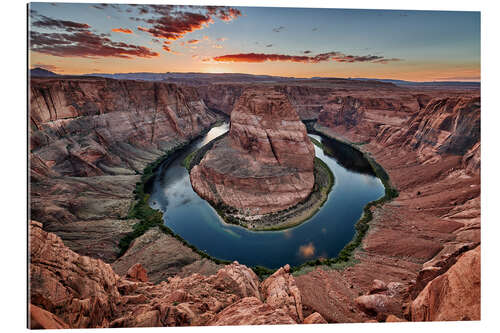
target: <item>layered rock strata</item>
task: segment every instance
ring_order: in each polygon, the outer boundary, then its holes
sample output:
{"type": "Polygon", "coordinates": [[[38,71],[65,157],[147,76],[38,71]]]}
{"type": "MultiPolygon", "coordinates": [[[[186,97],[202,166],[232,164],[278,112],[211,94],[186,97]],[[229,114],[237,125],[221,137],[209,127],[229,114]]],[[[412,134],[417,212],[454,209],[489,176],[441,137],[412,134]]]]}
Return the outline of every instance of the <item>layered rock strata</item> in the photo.
{"type": "MultiPolygon", "coordinates": [[[[61,236],[67,246],[79,253],[103,259],[107,262],[115,261],[119,253],[118,243],[138,221],[126,219],[130,207],[134,198],[133,192],[143,170],[148,164],[189,141],[209,128],[216,120],[193,88],[155,82],[122,81],[102,78],[74,77],[70,78],[33,78],[30,83],[29,137],[30,141],[30,217],[44,223],[44,228],[61,236]]],[[[180,271],[177,263],[171,262],[170,274],[180,271]]],[[[187,264],[202,258],[190,255],[187,264]]],[[[165,265],[170,261],[164,258],[165,265]]]]}
{"type": "MultiPolygon", "coordinates": [[[[362,250],[354,253],[356,264],[340,271],[321,269],[296,277],[296,282],[302,295],[305,315],[317,311],[330,322],[346,322],[410,320],[480,320],[479,250],[475,247],[480,243],[480,139],[478,135],[480,126],[480,102],[477,91],[464,92],[460,96],[444,91],[426,91],[426,97],[419,96],[418,106],[400,114],[400,120],[396,121],[397,111],[391,111],[393,116],[383,119],[390,112],[372,110],[361,98],[362,113],[354,127],[348,118],[337,117],[340,123],[329,122],[317,123],[316,128],[327,135],[347,141],[364,143],[360,148],[375,158],[389,174],[391,182],[399,190],[399,197],[391,202],[373,209],[373,218],[362,245],[362,250]],[[389,292],[386,288],[390,285],[399,284],[397,292],[389,292]],[[463,291],[464,305],[456,300],[463,291]],[[373,287],[373,280],[389,281],[386,285],[377,281],[373,287]],[[455,133],[463,133],[458,138],[455,133]]],[[[353,113],[355,119],[359,114],[353,113]]]]}
{"type": "Polygon", "coordinates": [[[247,215],[259,215],[280,211],[295,205],[306,198],[311,193],[314,183],[314,148],[307,135],[306,128],[285,96],[273,90],[260,90],[250,89],[243,93],[231,114],[231,124],[229,134],[226,138],[219,140],[205,155],[201,162],[191,169],[190,176],[193,188],[201,196],[216,205],[222,204],[234,208],[247,215]]]}

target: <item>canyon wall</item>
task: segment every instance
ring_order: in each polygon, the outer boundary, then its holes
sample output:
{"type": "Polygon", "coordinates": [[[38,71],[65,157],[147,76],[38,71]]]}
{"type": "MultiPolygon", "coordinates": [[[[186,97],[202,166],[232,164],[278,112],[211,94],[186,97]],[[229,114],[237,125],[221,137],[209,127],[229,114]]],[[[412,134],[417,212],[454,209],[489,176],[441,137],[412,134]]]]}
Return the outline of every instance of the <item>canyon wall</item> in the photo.
{"type": "MultiPolygon", "coordinates": [[[[425,320],[480,320],[480,192],[480,100],[478,91],[451,92],[444,90],[430,90],[422,92],[412,91],[415,100],[409,104],[403,100],[397,103],[380,103],[380,98],[386,98],[384,93],[375,98],[365,96],[363,92],[350,91],[349,97],[333,100],[334,104],[321,110],[315,128],[326,135],[350,142],[380,163],[390,176],[390,182],[399,190],[399,196],[392,201],[374,209],[370,228],[362,243],[362,251],[355,252],[354,257],[358,263],[344,270],[333,272],[319,268],[296,278],[306,311],[318,311],[330,322],[425,320]],[[360,309],[369,319],[353,313],[352,309],[360,309]],[[457,302],[459,295],[465,303],[457,302]]],[[[391,98],[398,98],[399,93],[394,93],[391,98]]]]}
{"type": "Polygon", "coordinates": [[[406,122],[401,130],[394,131],[382,129],[382,134],[377,137],[377,141],[402,142],[405,148],[416,151],[422,163],[436,156],[453,155],[461,156],[463,165],[469,173],[479,172],[480,164],[480,98],[476,96],[463,96],[465,97],[435,98],[430,101],[424,109],[406,122]]]}
{"type": "Polygon", "coordinates": [[[112,263],[117,257],[119,240],[132,230],[132,225],[138,221],[126,219],[133,200],[135,185],[140,179],[140,174],[149,163],[184,144],[210,127],[217,120],[200,98],[195,89],[157,82],[143,82],[81,77],[83,78],[32,79],[30,87],[30,192],[31,218],[44,223],[44,228],[61,236],[68,246],[79,253],[94,256],[112,263]]]}
{"type": "Polygon", "coordinates": [[[317,117],[324,102],[326,102],[333,89],[326,87],[314,87],[302,85],[270,84],[266,85],[260,84],[218,84],[204,85],[196,88],[208,107],[221,111],[229,116],[239,98],[245,89],[255,89],[272,90],[280,92],[287,96],[294,109],[295,109],[302,120],[318,118],[317,117]]]}
{"type": "Polygon", "coordinates": [[[170,149],[178,143],[194,137],[214,122],[215,118],[208,112],[204,103],[193,88],[180,88],[173,84],[81,78],[77,79],[34,79],[30,87],[30,149],[36,158],[58,176],[91,176],[129,174],[140,173],[151,156],[170,149]]]}

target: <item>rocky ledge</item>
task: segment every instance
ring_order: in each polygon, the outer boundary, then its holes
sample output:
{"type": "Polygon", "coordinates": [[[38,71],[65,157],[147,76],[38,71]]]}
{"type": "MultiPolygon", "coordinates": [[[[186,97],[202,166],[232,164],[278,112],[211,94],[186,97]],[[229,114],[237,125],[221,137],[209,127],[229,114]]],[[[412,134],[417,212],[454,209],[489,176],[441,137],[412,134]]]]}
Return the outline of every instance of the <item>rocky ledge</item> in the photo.
{"type": "Polygon", "coordinates": [[[253,217],[278,212],[296,205],[308,197],[312,191],[315,183],[314,170],[314,147],[307,135],[306,128],[285,95],[274,90],[264,89],[248,89],[242,93],[231,114],[231,123],[229,135],[215,143],[198,165],[191,168],[190,177],[193,188],[201,196],[216,206],[233,207],[240,216],[253,217]]]}
{"type": "Polygon", "coordinates": [[[261,283],[252,270],[245,266],[235,262],[220,269],[214,274],[207,276],[193,274],[183,278],[176,276],[156,284],[151,282],[145,269],[139,264],[133,264],[123,275],[118,275],[111,266],[101,260],[79,255],[66,247],[60,238],[54,234],[43,231],[41,222],[30,221],[30,313],[29,324],[30,328],[46,329],[67,328],[188,326],[201,325],[233,325],[322,323],[326,322],[320,314],[316,313],[304,318],[302,307],[302,298],[288,265],[278,270],[261,283]]]}

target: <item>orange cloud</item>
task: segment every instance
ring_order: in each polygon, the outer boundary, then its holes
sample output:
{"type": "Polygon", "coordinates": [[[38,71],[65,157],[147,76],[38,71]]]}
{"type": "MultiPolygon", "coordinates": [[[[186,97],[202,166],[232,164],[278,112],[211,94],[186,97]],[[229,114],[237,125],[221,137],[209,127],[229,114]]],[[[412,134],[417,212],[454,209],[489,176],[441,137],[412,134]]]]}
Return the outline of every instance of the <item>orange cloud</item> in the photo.
{"type": "Polygon", "coordinates": [[[200,42],[200,40],[194,39],[190,39],[192,40],[188,40],[187,43],[190,44],[196,44],[200,42]]]}
{"type": "Polygon", "coordinates": [[[133,31],[129,29],[123,28],[119,27],[121,28],[115,28],[110,31],[124,33],[129,34],[133,34],[133,31]]]}
{"type": "Polygon", "coordinates": [[[324,53],[313,56],[303,56],[279,54],[248,53],[235,54],[219,56],[213,58],[214,61],[223,62],[236,62],[259,63],[270,61],[286,61],[300,63],[316,63],[330,61],[351,63],[358,62],[367,62],[385,64],[389,62],[402,60],[395,58],[385,58],[381,56],[364,55],[360,56],[346,55],[340,52],[332,51],[333,52],[324,53]]]}
{"type": "Polygon", "coordinates": [[[174,6],[158,6],[152,5],[149,7],[145,7],[146,13],[151,12],[159,16],[149,19],[137,19],[152,25],[150,28],[138,27],[139,30],[150,33],[153,37],[171,40],[176,40],[184,37],[185,34],[202,29],[210,24],[214,23],[214,18],[218,18],[224,21],[230,21],[242,15],[238,9],[224,6],[204,6],[202,12],[185,12],[174,10],[174,6]]]}

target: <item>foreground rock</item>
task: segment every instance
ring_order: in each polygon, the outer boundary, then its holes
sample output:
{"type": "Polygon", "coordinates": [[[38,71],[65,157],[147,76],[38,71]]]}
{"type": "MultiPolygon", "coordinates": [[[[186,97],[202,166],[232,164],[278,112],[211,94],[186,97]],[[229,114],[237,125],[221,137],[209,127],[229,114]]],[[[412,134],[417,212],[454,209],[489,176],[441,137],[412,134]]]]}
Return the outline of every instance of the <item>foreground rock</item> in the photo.
{"type": "MultiPolygon", "coordinates": [[[[156,284],[151,283],[145,269],[138,263],[129,268],[126,276],[118,276],[110,266],[101,260],[79,255],[67,248],[59,237],[54,234],[43,231],[40,223],[32,221],[30,225],[30,328],[86,328],[109,327],[146,327],[169,326],[277,324],[292,324],[302,322],[302,313],[301,296],[293,278],[289,273],[289,267],[282,268],[261,284],[253,271],[247,267],[236,262],[219,269],[216,274],[208,276],[193,274],[183,278],[176,276],[156,284]]],[[[315,317],[308,320],[318,322],[319,318],[315,317]]]]}
{"type": "Polygon", "coordinates": [[[58,317],[51,313],[39,307],[29,303],[29,312],[30,318],[29,316],[30,329],[66,329],[71,328],[67,324],[58,317]]]}
{"type": "Polygon", "coordinates": [[[296,286],[295,279],[289,273],[291,266],[287,265],[284,267],[279,269],[264,281],[261,285],[262,296],[266,299],[266,303],[269,304],[275,308],[281,308],[293,318],[297,322],[302,322],[304,319],[302,311],[302,302],[300,293],[298,287],[296,286]]]}
{"type": "Polygon", "coordinates": [[[305,127],[284,95],[272,90],[250,90],[244,91],[231,114],[231,124],[229,135],[216,143],[206,154],[199,164],[193,167],[190,174],[192,186],[199,195],[216,205],[223,205],[235,208],[243,214],[251,215],[266,214],[286,209],[302,201],[311,193],[314,183],[314,148],[307,135],[305,127]]]}
{"type": "Polygon", "coordinates": [[[317,312],[312,313],[312,314],[305,318],[303,323],[306,324],[325,324],[328,322],[317,312]]]}
{"type": "Polygon", "coordinates": [[[71,327],[107,327],[110,318],[117,314],[117,304],[120,303],[121,297],[117,287],[120,277],[112,270],[111,266],[100,260],[78,255],[66,247],[60,238],[53,234],[44,232],[40,223],[30,222],[30,302],[60,318],[65,323],[71,327]]]}
{"type": "Polygon", "coordinates": [[[208,325],[252,325],[287,324],[297,324],[283,309],[276,309],[254,297],[248,297],[228,307],[219,313],[208,325]]]}
{"type": "Polygon", "coordinates": [[[480,320],[481,299],[480,258],[480,246],[463,254],[448,270],[431,281],[427,285],[418,296],[411,304],[411,319],[414,321],[435,321],[480,320]]]}

